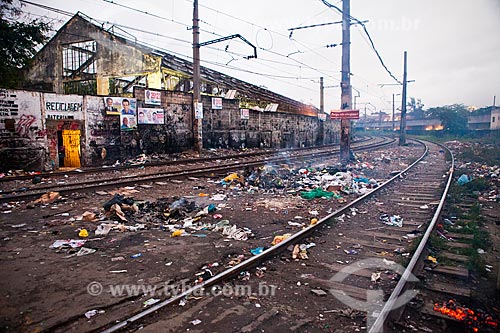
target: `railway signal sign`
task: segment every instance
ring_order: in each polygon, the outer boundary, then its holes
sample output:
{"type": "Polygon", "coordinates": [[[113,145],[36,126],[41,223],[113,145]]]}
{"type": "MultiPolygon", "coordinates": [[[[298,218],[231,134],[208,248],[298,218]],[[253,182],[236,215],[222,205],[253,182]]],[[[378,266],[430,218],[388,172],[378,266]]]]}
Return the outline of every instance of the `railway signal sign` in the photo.
{"type": "Polygon", "coordinates": [[[334,120],[351,119],[359,119],[359,110],[334,110],[330,112],[330,119],[334,120]]]}

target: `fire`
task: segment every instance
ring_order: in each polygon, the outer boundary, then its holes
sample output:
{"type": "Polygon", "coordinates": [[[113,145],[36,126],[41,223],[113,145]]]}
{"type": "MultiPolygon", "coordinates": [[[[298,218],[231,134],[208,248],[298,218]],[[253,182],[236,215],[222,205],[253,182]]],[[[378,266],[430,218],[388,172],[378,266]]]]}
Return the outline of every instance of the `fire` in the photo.
{"type": "Polygon", "coordinates": [[[435,303],[434,306],[434,311],[439,312],[451,318],[453,318],[459,321],[464,321],[471,330],[473,332],[480,332],[480,329],[495,328],[495,330],[498,326],[498,322],[494,320],[492,316],[478,311],[476,312],[468,308],[460,306],[454,300],[450,300],[447,302],[443,302],[443,304],[435,303]]]}

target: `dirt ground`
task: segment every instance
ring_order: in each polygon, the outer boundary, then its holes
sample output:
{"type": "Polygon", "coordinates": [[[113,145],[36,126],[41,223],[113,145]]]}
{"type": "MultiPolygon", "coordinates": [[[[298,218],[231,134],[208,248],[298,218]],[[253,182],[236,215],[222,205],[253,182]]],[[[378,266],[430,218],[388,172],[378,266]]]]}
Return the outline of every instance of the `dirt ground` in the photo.
{"type": "MultiPolygon", "coordinates": [[[[348,201],[355,199],[359,194],[340,193],[340,198],[306,200],[299,193],[314,186],[315,178],[285,169],[268,169],[269,177],[263,177],[260,186],[250,186],[247,179],[239,186],[236,180],[220,183],[226,175],[209,178],[192,178],[179,181],[158,182],[119,189],[125,198],[132,198],[138,209],[125,211],[121,220],[116,213],[106,215],[103,206],[114,197],[111,193],[76,193],[51,204],[38,204],[31,208],[24,201],[1,206],[0,223],[0,265],[0,330],[7,332],[38,332],[42,331],[87,332],[108,323],[122,319],[147,307],[150,299],[166,299],[176,286],[188,287],[209,276],[207,270],[215,274],[251,256],[251,250],[260,247],[269,247],[275,236],[297,232],[312,219],[324,217],[348,201]],[[83,247],[97,251],[82,256],[81,247],[50,248],[56,240],[85,240],[83,247]],[[193,222],[203,224],[196,229],[182,226],[188,219],[212,204],[216,208],[193,222]],[[159,287],[153,292],[112,289],[124,285],[159,287]],[[101,223],[113,224],[113,229],[105,236],[95,236],[95,231],[101,223]],[[232,239],[223,234],[225,224],[236,225],[232,239]],[[182,229],[186,231],[184,236],[172,237],[173,231],[182,229]],[[175,201],[182,205],[180,209],[169,208],[175,201]],[[88,230],[89,237],[80,237],[82,229],[88,230]],[[95,221],[84,221],[92,218],[95,213],[95,221]]],[[[228,319],[227,329],[239,327],[245,332],[255,331],[259,322],[279,315],[294,321],[298,331],[306,325],[308,332],[335,332],[338,327],[350,328],[354,331],[363,330],[364,316],[358,313],[338,314],[341,304],[322,304],[323,298],[317,297],[317,306],[333,312],[341,326],[336,326],[308,310],[316,305],[304,304],[305,296],[297,287],[297,282],[309,284],[315,265],[289,259],[289,253],[270,261],[265,270],[252,270],[251,276],[241,276],[237,279],[246,280],[255,288],[264,288],[254,276],[266,274],[266,270],[286,270],[287,278],[282,281],[268,281],[269,286],[280,285],[280,302],[271,297],[259,300],[251,297],[205,297],[182,308],[183,318],[171,317],[169,325],[175,331],[204,331],[202,326],[228,319]],[[230,303],[230,312],[221,313],[215,318],[204,318],[203,307],[217,308],[217,302],[230,303]],[[246,313],[255,315],[255,323],[234,323],[230,319],[246,313]],[[203,324],[199,326],[195,320],[199,317],[203,324]]],[[[358,154],[360,162],[350,167],[356,175],[380,181],[388,179],[391,172],[403,169],[421,150],[417,145],[405,147],[396,147],[358,154]]],[[[162,332],[161,326],[151,325],[143,331],[162,332]]],[[[334,166],[336,158],[322,162],[323,166],[334,166]]],[[[309,252],[329,250],[318,244],[309,252]]]]}

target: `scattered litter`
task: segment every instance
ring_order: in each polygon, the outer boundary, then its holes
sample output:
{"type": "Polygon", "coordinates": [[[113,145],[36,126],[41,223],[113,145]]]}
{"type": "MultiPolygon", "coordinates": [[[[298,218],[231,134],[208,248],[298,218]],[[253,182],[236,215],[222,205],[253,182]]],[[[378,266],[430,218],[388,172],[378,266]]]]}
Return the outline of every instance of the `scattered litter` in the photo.
{"type": "Polygon", "coordinates": [[[195,326],[201,323],[202,321],[198,319],[196,319],[189,322],[191,323],[191,324],[195,326]]]}
{"type": "MultiPolygon", "coordinates": [[[[94,222],[99,220],[96,218],[96,214],[88,211],[86,211],[82,214],[81,219],[82,220],[86,222],[94,222]]],[[[79,219],[77,218],[77,220],[81,220],[79,219]]]]}
{"type": "Polygon", "coordinates": [[[256,247],[258,248],[251,249],[250,252],[254,255],[258,255],[265,251],[265,247],[256,247]]]}
{"type": "Polygon", "coordinates": [[[437,260],[438,259],[434,257],[429,255],[427,258],[427,260],[434,264],[438,264],[437,260]]]}
{"type": "Polygon", "coordinates": [[[312,289],[311,292],[315,295],[320,297],[327,296],[328,293],[323,290],[319,289],[312,289]]]}
{"type": "Polygon", "coordinates": [[[78,236],[84,238],[88,237],[89,235],[87,230],[85,229],[81,229],[79,232],[78,236]]]}
{"type": "Polygon", "coordinates": [[[324,191],[324,190],[320,188],[316,188],[316,189],[309,191],[304,191],[300,192],[300,196],[305,199],[310,200],[316,198],[327,198],[329,199],[333,197],[335,198],[339,198],[341,197],[337,195],[336,196],[334,192],[324,191]]]}
{"type": "Polygon", "coordinates": [[[227,196],[224,194],[215,194],[217,195],[213,195],[210,199],[211,200],[217,201],[221,201],[225,200],[227,196]]]}
{"type": "Polygon", "coordinates": [[[373,282],[377,282],[379,281],[381,277],[381,273],[379,272],[375,272],[371,274],[371,281],[373,282]]]}
{"type": "Polygon", "coordinates": [[[283,234],[285,235],[281,235],[275,236],[271,244],[274,245],[275,245],[285,240],[290,237],[291,237],[291,234],[283,234]]]}
{"type": "Polygon", "coordinates": [[[394,215],[390,216],[387,214],[381,214],[379,218],[384,224],[392,226],[402,227],[403,225],[403,218],[398,215],[394,215]]]}
{"type": "Polygon", "coordinates": [[[462,174],[459,178],[457,182],[458,182],[459,185],[463,185],[470,182],[471,180],[469,176],[465,174],[462,174]]]}
{"type": "Polygon", "coordinates": [[[102,224],[98,225],[96,230],[95,231],[95,235],[100,236],[106,236],[110,231],[113,226],[110,224],[102,224]]]}
{"type": "Polygon", "coordinates": [[[485,254],[486,252],[486,251],[480,248],[478,248],[477,251],[478,254],[485,254]]]}
{"type": "Polygon", "coordinates": [[[105,312],[104,310],[100,310],[92,309],[94,310],[90,310],[85,313],[85,317],[88,319],[98,314],[106,313],[105,312]]]}
{"type": "Polygon", "coordinates": [[[138,253],[133,255],[129,256],[132,258],[138,258],[142,256],[142,253],[138,253]]]}
{"type": "Polygon", "coordinates": [[[85,240],[79,240],[69,239],[67,240],[57,240],[49,247],[52,248],[56,248],[67,247],[76,248],[81,247],[85,244],[85,240]]]}
{"type": "Polygon", "coordinates": [[[307,253],[307,248],[308,248],[306,244],[299,244],[301,245],[296,244],[293,249],[292,252],[292,259],[300,259],[304,260],[309,259],[307,253]]]}
{"type": "Polygon", "coordinates": [[[112,270],[114,271],[110,271],[110,273],[125,273],[128,271],[126,270],[112,270]]]}
{"type": "Polygon", "coordinates": [[[34,201],[35,204],[38,203],[46,204],[55,202],[55,201],[60,199],[62,198],[59,192],[50,192],[43,194],[40,198],[34,201]]]}
{"type": "Polygon", "coordinates": [[[286,222],[288,223],[288,225],[297,227],[301,227],[305,224],[302,223],[290,221],[286,222]]]}
{"type": "Polygon", "coordinates": [[[398,254],[402,254],[405,253],[406,249],[405,251],[405,248],[401,247],[396,248],[393,252],[398,254]]]}
{"type": "Polygon", "coordinates": [[[144,307],[146,307],[154,304],[159,302],[161,300],[159,299],[151,298],[143,302],[144,307]]]}
{"type": "Polygon", "coordinates": [[[173,233],[172,231],[171,237],[174,237],[183,236],[181,235],[185,234],[185,230],[183,229],[179,229],[175,230],[173,233]]]}
{"type": "Polygon", "coordinates": [[[83,247],[81,247],[79,251],[76,255],[78,256],[82,256],[95,253],[97,251],[94,249],[83,247]]]}

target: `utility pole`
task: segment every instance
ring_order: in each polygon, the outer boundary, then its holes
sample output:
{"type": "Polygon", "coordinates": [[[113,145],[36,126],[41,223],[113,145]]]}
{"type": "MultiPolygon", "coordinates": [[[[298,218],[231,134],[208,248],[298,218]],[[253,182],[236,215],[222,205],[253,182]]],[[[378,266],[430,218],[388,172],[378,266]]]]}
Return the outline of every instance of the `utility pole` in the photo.
{"type": "Polygon", "coordinates": [[[403,80],[402,99],[401,116],[400,127],[399,146],[402,146],[406,144],[406,107],[407,85],[407,51],[404,51],[404,67],[403,80]]]}
{"type": "Polygon", "coordinates": [[[394,94],[393,92],[392,97],[392,130],[394,133],[395,129],[395,96],[398,96],[402,94],[394,94]]]}
{"type": "MultiPolygon", "coordinates": [[[[350,82],[350,0],[343,0],[342,11],[342,69],[341,92],[341,110],[347,109],[347,110],[351,109],[352,101],[352,90],[350,82]]],[[[350,125],[351,121],[348,119],[341,119],[340,153],[340,160],[343,164],[349,161],[350,157],[350,125]]]]}
{"type": "Polygon", "coordinates": [[[320,77],[320,112],[323,113],[324,113],[324,78],[322,77],[320,77]]]}
{"type": "Polygon", "coordinates": [[[192,26],[193,34],[193,123],[194,149],[201,155],[203,143],[202,134],[202,117],[203,113],[200,114],[196,111],[199,109],[201,101],[200,86],[201,79],[200,76],[200,49],[199,36],[200,34],[199,29],[198,6],[198,0],[194,0],[193,17],[193,28],[192,26]]]}
{"type": "Polygon", "coordinates": [[[392,130],[394,133],[395,127],[395,95],[393,92],[392,97],[392,130]]]}
{"type": "MultiPolygon", "coordinates": [[[[319,133],[317,141],[316,140],[317,144],[325,145],[325,130],[324,121],[320,120],[319,119],[319,124],[318,129],[319,133]]],[[[320,76],[320,114],[325,117],[324,108],[324,78],[320,76]]]]}

